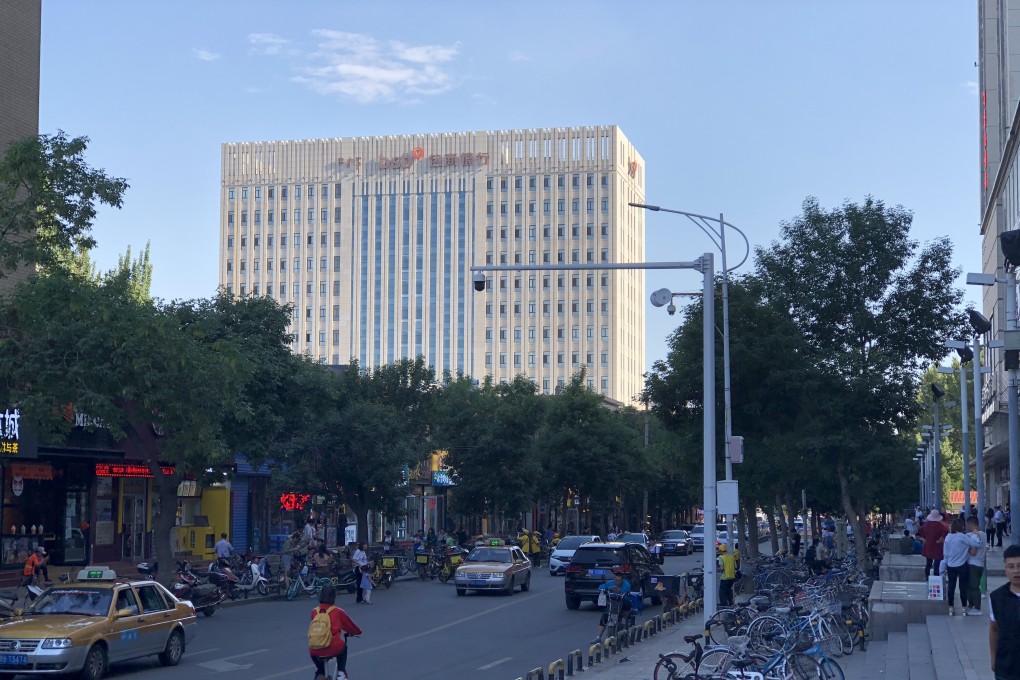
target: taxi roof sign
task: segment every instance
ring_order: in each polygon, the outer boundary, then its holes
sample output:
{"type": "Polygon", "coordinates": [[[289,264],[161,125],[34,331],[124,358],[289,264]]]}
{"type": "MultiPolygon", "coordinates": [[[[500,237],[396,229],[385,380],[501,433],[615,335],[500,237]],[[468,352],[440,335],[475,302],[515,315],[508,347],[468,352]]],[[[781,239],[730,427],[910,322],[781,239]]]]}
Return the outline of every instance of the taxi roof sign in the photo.
{"type": "Polygon", "coordinates": [[[77,577],[77,581],[106,581],[116,579],[117,575],[115,571],[106,566],[91,566],[79,571],[77,577]]]}
{"type": "Polygon", "coordinates": [[[505,544],[504,540],[496,538],[489,540],[488,545],[493,547],[504,546],[505,544]]]}

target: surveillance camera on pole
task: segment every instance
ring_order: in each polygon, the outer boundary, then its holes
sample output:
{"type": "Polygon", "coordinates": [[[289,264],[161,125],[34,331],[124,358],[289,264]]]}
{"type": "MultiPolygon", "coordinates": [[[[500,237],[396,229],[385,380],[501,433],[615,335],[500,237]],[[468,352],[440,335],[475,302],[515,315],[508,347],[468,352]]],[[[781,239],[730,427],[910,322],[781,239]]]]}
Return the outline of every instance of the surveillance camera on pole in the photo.
{"type": "Polygon", "coordinates": [[[486,279],[484,275],[480,273],[474,274],[472,279],[475,291],[480,292],[484,292],[486,284],[486,279]]]}

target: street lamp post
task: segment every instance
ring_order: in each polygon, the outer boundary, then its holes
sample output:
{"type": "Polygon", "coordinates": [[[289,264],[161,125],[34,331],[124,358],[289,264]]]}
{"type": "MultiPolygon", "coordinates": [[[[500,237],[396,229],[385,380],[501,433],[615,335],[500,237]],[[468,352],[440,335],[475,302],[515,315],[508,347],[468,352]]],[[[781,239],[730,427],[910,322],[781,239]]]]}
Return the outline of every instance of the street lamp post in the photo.
{"type": "MultiPolygon", "coordinates": [[[[974,358],[974,354],[964,341],[947,341],[945,345],[956,350],[960,359],[959,375],[960,379],[960,400],[962,425],[961,430],[961,449],[963,469],[963,487],[964,499],[962,507],[965,519],[968,515],[971,502],[970,464],[969,447],[969,428],[966,363],[974,358]]],[[[956,370],[951,367],[939,367],[937,372],[945,374],[954,374],[956,370]]]]}
{"type": "MultiPolygon", "coordinates": [[[[729,272],[726,243],[726,227],[731,228],[741,235],[745,242],[745,256],[732,270],[739,268],[748,258],[750,250],[749,241],[743,231],[731,224],[726,222],[722,213],[716,218],[664,207],[634,202],[629,202],[630,206],[657,212],[665,212],[686,217],[705,233],[720,251],[722,270],[723,358],[724,384],[724,436],[725,458],[725,478],[728,482],[733,479],[731,452],[732,428],[729,314],[729,272]],[[718,230],[712,225],[718,224],[718,230]]],[[[732,554],[734,547],[734,536],[733,515],[729,515],[727,521],[728,548],[732,554]]],[[[713,298],[709,296],[704,298],[704,303],[707,307],[713,298]]]]}
{"type": "MultiPolygon", "coordinates": [[[[715,402],[715,359],[714,332],[715,320],[714,305],[708,303],[703,305],[703,349],[704,353],[703,384],[704,399],[703,414],[703,477],[705,525],[703,573],[704,571],[704,620],[706,624],[716,611],[718,595],[718,580],[715,543],[716,507],[715,402]]],[[[588,271],[605,270],[692,269],[701,272],[703,276],[702,293],[706,301],[711,301],[714,288],[714,257],[712,253],[705,253],[695,261],[676,262],[522,265],[476,265],[471,267],[475,291],[485,290],[485,277],[480,273],[487,271],[588,271]]]]}

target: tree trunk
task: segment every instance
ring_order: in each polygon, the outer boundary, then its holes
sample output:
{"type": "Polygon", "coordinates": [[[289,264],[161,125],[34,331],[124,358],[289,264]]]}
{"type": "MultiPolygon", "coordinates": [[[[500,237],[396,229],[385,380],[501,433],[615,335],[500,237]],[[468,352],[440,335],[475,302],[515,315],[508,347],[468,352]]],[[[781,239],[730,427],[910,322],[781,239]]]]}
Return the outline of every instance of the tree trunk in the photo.
{"type": "Polygon", "coordinates": [[[770,542],[773,555],[778,554],[779,548],[775,512],[773,511],[766,511],[767,520],[770,528],[770,542]]]}
{"type": "Polygon", "coordinates": [[[164,476],[160,473],[154,480],[154,486],[158,501],[153,510],[152,525],[153,529],[152,534],[155,551],[155,558],[158,564],[158,580],[163,584],[169,586],[175,567],[175,550],[176,546],[175,535],[177,500],[177,490],[181,479],[181,475],[164,476]]]}
{"type": "Polygon", "coordinates": [[[782,546],[784,550],[789,551],[789,533],[788,529],[789,525],[789,521],[785,513],[779,494],[776,494],[775,501],[775,510],[780,522],[780,528],[782,535],[782,546]]]}
{"type": "MultiPolygon", "coordinates": [[[[844,457],[841,453],[837,460],[837,472],[841,494],[841,498],[843,509],[847,516],[847,521],[850,522],[854,520],[856,515],[849,492],[849,482],[846,470],[844,457]]],[[[867,557],[863,535],[863,531],[859,530],[853,533],[854,542],[857,552],[858,565],[864,567],[867,562],[867,557]]]]}
{"type": "Polygon", "coordinates": [[[737,517],[737,529],[739,540],[739,544],[744,550],[744,554],[752,558],[756,558],[758,553],[756,523],[747,521],[747,515],[746,510],[742,510],[737,517]],[[754,526],[754,536],[751,535],[751,527],[754,526]]]}

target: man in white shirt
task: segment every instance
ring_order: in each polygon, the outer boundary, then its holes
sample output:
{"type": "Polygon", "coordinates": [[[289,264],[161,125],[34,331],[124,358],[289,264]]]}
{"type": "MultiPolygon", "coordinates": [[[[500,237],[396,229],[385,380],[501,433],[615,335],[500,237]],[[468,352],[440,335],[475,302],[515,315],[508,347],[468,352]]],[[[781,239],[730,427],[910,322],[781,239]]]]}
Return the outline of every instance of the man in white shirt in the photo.
{"type": "Polygon", "coordinates": [[[912,536],[915,532],[915,522],[913,518],[907,517],[904,523],[904,527],[912,536]]]}

